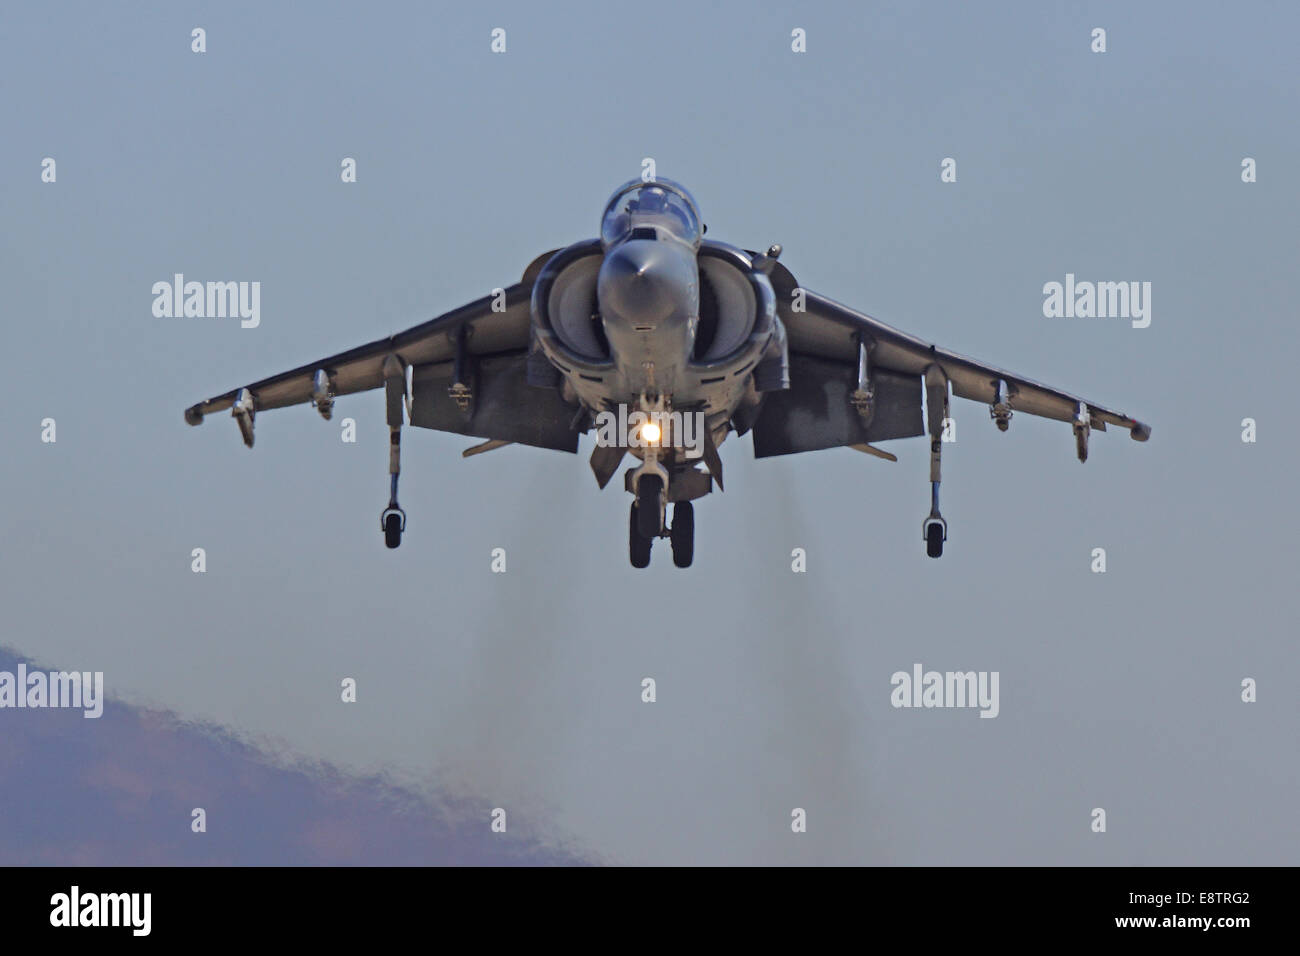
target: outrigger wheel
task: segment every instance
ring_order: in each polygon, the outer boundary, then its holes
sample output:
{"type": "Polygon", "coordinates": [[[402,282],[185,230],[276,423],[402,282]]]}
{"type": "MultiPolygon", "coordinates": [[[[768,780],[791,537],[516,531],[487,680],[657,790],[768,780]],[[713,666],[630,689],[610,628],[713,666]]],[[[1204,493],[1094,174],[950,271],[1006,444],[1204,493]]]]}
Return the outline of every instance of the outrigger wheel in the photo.
{"type": "Polygon", "coordinates": [[[401,544],[401,535],[405,528],[406,514],[400,507],[390,507],[381,514],[381,528],[384,534],[386,547],[390,549],[396,549],[401,544]]]}
{"type": "Polygon", "coordinates": [[[923,524],[923,536],[926,542],[927,555],[933,559],[942,556],[944,542],[946,538],[946,521],[941,517],[931,515],[923,524]]]}

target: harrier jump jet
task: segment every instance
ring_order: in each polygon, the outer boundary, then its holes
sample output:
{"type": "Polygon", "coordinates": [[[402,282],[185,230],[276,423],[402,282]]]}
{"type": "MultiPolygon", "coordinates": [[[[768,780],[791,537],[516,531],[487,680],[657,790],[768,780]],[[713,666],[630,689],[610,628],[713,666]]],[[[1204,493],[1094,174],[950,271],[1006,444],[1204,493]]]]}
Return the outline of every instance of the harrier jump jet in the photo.
{"type": "Polygon", "coordinates": [[[760,254],[708,239],[694,197],[672,180],[634,180],[617,189],[605,207],[599,237],[538,256],[520,282],[405,331],[224,393],[185,410],[186,421],[196,426],[209,414],[230,409],[247,446],[252,447],[256,414],[309,401],[327,421],[338,396],[383,387],[390,438],[391,495],[380,521],[388,548],[398,548],[407,518],[397,498],[402,424],[484,438],[462,454],[469,456],[514,443],[577,453],[580,434],[596,429],[598,440],[589,462],[602,489],[630,452],[634,459],[623,480],[630,495],[629,548],[632,565],[646,568],[654,539],[669,538],[675,565],[691,565],[694,541],[693,501],[724,485],[717,448],[730,433],[752,433],[756,458],[844,446],[893,461],[875,442],[929,435],[931,508],[921,527],[929,557],[941,556],[948,529],[939,509],[941,438],[951,395],[988,404],[991,419],[1005,432],[1015,411],[1070,423],[1080,461],[1086,460],[1090,432],[1114,425],[1145,442],[1151,429],[1135,419],[937,347],[802,287],[779,260],[779,244],[760,254]]]}

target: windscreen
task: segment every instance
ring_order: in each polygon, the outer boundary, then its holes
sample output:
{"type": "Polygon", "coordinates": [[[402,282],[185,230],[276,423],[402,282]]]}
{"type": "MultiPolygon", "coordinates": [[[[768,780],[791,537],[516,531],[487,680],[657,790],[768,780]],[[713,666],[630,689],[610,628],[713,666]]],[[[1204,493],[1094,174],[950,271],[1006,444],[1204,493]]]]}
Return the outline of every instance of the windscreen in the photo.
{"type": "Polygon", "coordinates": [[[683,188],[664,181],[648,182],[635,181],[616,192],[607,207],[602,222],[601,234],[603,243],[608,246],[629,236],[634,229],[659,227],[668,231],[683,241],[697,247],[702,237],[702,227],[693,201],[683,188]]]}

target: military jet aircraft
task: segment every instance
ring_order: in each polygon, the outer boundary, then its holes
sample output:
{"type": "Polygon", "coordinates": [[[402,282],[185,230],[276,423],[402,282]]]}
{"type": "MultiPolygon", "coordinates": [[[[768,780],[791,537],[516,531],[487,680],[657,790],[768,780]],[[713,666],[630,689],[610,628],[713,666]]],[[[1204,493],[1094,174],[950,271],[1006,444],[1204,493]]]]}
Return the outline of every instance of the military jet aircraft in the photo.
{"type": "Polygon", "coordinates": [[[462,453],[467,457],[514,443],[577,453],[580,434],[595,430],[598,438],[589,463],[603,489],[629,452],[635,460],[623,477],[630,495],[629,554],[634,567],[648,567],[653,541],[668,537],[676,566],[691,566],[694,547],[693,501],[724,485],[717,448],[729,434],[752,432],[756,458],[845,446],[892,461],[897,459],[874,442],[929,435],[931,508],[921,527],[928,556],[940,557],[948,532],[939,508],[941,446],[951,395],[988,404],[990,417],[1003,432],[1017,411],[1070,423],[1080,461],[1086,461],[1090,431],[1121,426],[1137,441],[1148,440],[1150,426],[1096,404],[940,348],[799,286],[774,245],[760,253],[707,239],[697,203],[686,189],[668,179],[638,179],[618,188],[605,207],[599,237],[540,255],[526,268],[522,281],[403,332],[221,394],[185,410],[186,422],[199,425],[206,415],[230,409],[247,446],[252,447],[256,413],[309,401],[327,421],[338,396],[383,387],[390,438],[390,499],[380,518],[387,547],[398,548],[407,518],[397,499],[403,423],[485,439],[462,453]]]}

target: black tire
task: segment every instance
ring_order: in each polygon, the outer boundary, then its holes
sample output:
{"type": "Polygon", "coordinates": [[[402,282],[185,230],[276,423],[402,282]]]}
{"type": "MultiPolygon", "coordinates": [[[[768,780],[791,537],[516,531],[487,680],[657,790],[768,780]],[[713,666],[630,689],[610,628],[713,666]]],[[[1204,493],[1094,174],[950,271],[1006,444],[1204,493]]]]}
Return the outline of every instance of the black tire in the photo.
{"type": "Polygon", "coordinates": [[[638,528],[642,537],[649,539],[657,538],[662,530],[661,521],[660,502],[663,485],[662,479],[659,475],[648,474],[641,477],[638,484],[636,512],[638,528]]]}
{"type": "Polygon", "coordinates": [[[941,556],[943,552],[944,536],[944,529],[942,525],[937,522],[928,525],[926,532],[927,555],[932,558],[937,558],[941,556]]]}
{"type": "Polygon", "coordinates": [[[401,519],[399,514],[390,514],[385,518],[384,525],[385,544],[388,549],[396,549],[401,544],[401,519]]]}
{"type": "Polygon", "coordinates": [[[634,568],[646,568],[649,564],[653,539],[647,538],[640,534],[638,522],[638,506],[634,501],[631,506],[629,524],[629,554],[631,563],[634,568]]]}
{"type": "Polygon", "coordinates": [[[689,501],[681,501],[674,505],[670,536],[674,563],[677,568],[689,568],[693,562],[694,529],[693,503],[689,501]]]}

